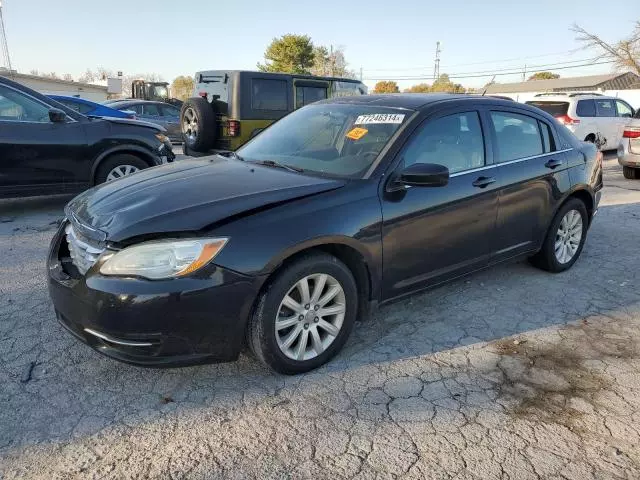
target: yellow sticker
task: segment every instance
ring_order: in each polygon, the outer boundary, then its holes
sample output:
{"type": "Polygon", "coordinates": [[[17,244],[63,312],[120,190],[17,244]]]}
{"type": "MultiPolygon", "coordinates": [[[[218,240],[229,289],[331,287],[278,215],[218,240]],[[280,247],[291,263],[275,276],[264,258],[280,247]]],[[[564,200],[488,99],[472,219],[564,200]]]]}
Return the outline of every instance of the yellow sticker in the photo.
{"type": "Polygon", "coordinates": [[[346,137],[351,139],[354,140],[358,140],[365,136],[368,132],[368,130],[364,128],[356,127],[355,127],[346,134],[346,137]]]}

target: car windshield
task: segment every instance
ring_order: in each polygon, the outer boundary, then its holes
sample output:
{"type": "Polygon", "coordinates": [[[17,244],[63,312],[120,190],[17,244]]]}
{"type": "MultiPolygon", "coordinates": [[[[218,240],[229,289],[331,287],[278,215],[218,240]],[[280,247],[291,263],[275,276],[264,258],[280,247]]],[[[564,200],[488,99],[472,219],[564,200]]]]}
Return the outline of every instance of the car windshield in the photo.
{"type": "Polygon", "coordinates": [[[359,178],[366,172],[378,155],[402,124],[407,121],[413,112],[409,110],[384,107],[377,107],[358,104],[330,104],[309,105],[292,113],[270,127],[240,149],[238,153],[244,160],[256,162],[274,162],[306,171],[325,175],[352,178],[359,178]]]}

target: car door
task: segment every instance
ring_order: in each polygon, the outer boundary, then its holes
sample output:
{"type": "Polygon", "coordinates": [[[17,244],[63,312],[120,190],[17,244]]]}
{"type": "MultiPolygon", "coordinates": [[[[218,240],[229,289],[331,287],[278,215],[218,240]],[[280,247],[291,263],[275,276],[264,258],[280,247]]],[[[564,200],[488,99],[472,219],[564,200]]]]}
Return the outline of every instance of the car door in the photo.
{"type": "Polygon", "coordinates": [[[159,125],[166,128],[166,120],[161,114],[160,109],[158,104],[154,103],[142,103],[142,113],[141,118],[146,121],[159,125]]]}
{"type": "Polygon", "coordinates": [[[479,111],[467,107],[460,110],[448,110],[424,121],[411,136],[400,153],[401,160],[381,192],[383,219],[383,297],[388,299],[443,281],[486,265],[493,250],[498,200],[499,178],[495,167],[491,162],[491,145],[483,135],[479,111]],[[401,170],[415,163],[433,163],[447,166],[450,173],[448,185],[441,187],[415,187],[397,186],[393,179],[401,170]]]}
{"type": "Polygon", "coordinates": [[[616,99],[615,102],[617,114],[618,126],[618,136],[616,139],[616,146],[620,145],[622,141],[623,137],[624,127],[629,124],[631,118],[633,118],[634,112],[633,108],[629,104],[622,100],[616,99]]]}
{"type": "Polygon", "coordinates": [[[567,155],[567,149],[558,147],[550,125],[544,118],[518,109],[502,108],[487,111],[487,119],[493,140],[495,160],[502,183],[500,190],[497,225],[497,249],[492,261],[499,261],[535,250],[546,233],[546,229],[558,203],[569,186],[569,175],[570,159],[567,155]]]}
{"type": "Polygon", "coordinates": [[[173,139],[180,138],[181,136],[179,117],[180,113],[179,109],[172,105],[166,104],[162,104],[160,107],[160,112],[165,121],[165,128],[167,128],[168,135],[173,139]]]}
{"type": "Polygon", "coordinates": [[[63,122],[52,122],[49,117],[50,106],[24,92],[5,85],[0,85],[0,190],[7,192],[17,192],[35,187],[43,193],[47,190],[55,190],[63,186],[71,187],[76,183],[81,183],[87,179],[78,178],[77,163],[86,152],[87,144],[83,123],[69,117],[63,122]]]}
{"type": "Polygon", "coordinates": [[[600,139],[604,142],[599,146],[603,150],[614,149],[619,145],[619,141],[622,137],[622,129],[620,128],[614,100],[605,98],[599,99],[600,98],[594,100],[596,105],[596,114],[601,133],[604,138],[600,139]]]}

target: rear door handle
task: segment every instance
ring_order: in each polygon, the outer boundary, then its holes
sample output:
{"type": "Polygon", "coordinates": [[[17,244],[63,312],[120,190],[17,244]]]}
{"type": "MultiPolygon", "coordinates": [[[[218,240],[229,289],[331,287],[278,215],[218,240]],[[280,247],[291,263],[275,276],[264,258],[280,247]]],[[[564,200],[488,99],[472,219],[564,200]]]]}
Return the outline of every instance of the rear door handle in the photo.
{"type": "Polygon", "coordinates": [[[563,162],[560,160],[551,159],[545,163],[545,167],[552,169],[554,169],[562,165],[563,162]]]}
{"type": "Polygon", "coordinates": [[[496,182],[496,179],[493,177],[489,177],[481,176],[472,183],[473,186],[476,187],[480,188],[484,188],[491,184],[496,182]]]}

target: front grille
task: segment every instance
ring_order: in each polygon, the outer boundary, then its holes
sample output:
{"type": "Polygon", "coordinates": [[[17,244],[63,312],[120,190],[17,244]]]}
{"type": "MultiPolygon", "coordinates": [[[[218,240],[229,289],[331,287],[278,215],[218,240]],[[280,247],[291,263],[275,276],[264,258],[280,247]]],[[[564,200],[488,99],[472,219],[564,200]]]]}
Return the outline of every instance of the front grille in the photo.
{"type": "Polygon", "coordinates": [[[71,258],[74,265],[79,271],[83,275],[93,266],[105,249],[95,245],[89,240],[79,235],[74,229],[71,223],[70,223],[65,227],[66,239],[71,258]]]}

